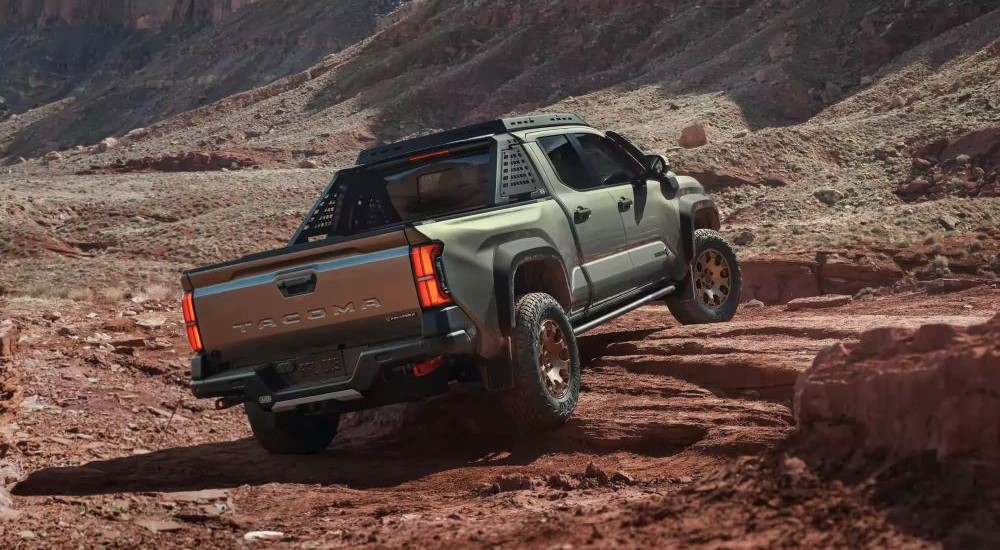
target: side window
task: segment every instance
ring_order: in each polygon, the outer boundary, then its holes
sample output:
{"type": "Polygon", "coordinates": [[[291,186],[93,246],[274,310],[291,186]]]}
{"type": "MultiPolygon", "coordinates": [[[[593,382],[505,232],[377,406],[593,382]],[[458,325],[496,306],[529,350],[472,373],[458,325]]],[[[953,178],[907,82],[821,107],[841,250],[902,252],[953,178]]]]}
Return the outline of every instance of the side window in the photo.
{"type": "Polygon", "coordinates": [[[641,175],[641,167],[623,150],[605,137],[593,134],[580,134],[577,138],[584,154],[592,166],[596,174],[598,182],[604,186],[625,184],[633,181],[641,175]]]}
{"type": "Polygon", "coordinates": [[[574,146],[565,135],[556,135],[539,138],[537,142],[549,159],[562,182],[571,187],[578,190],[585,190],[598,187],[597,183],[591,178],[574,146]]]}

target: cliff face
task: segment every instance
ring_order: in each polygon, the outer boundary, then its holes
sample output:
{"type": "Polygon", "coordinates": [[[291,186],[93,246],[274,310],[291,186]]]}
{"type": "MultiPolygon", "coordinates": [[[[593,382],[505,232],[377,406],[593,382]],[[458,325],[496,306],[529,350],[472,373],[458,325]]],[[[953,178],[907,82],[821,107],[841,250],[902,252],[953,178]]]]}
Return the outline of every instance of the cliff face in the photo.
{"type": "Polygon", "coordinates": [[[29,25],[43,27],[62,22],[75,26],[120,26],[130,30],[158,30],[168,26],[191,25],[219,22],[246,6],[259,0],[16,0],[0,0],[0,25],[6,26],[19,25],[29,25]]]}
{"type": "MultiPolygon", "coordinates": [[[[0,46],[3,51],[17,54],[0,56],[0,97],[5,97],[9,110],[19,112],[66,98],[90,77],[103,72],[128,73],[140,68],[154,52],[170,41],[173,32],[211,27],[259,0],[0,0],[0,46]]],[[[114,80],[119,74],[112,74],[106,78],[114,80]]]]}
{"type": "Polygon", "coordinates": [[[0,69],[0,97],[5,97],[9,112],[21,115],[30,109],[46,107],[44,118],[17,131],[11,142],[0,145],[0,158],[12,153],[27,155],[94,142],[258,86],[307,69],[323,58],[373,35],[383,17],[392,13],[407,0],[43,0],[0,0],[0,69]]]}

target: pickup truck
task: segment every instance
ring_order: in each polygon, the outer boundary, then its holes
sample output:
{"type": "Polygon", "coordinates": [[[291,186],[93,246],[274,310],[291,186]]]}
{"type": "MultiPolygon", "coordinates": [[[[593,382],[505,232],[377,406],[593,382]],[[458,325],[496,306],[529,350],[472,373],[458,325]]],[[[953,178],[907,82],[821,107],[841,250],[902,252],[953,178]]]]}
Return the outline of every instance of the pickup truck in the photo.
{"type": "Polygon", "coordinates": [[[242,404],[256,438],[268,450],[279,453],[317,453],[332,443],[342,413],[438,396],[456,387],[475,387],[494,394],[508,415],[523,429],[546,429],[561,426],[574,411],[580,394],[581,363],[576,336],[654,300],[665,300],[673,316],[683,324],[728,321],[740,301],[741,271],[731,246],[719,233],[719,211],[696,179],[673,174],[665,157],[645,154],[619,134],[594,129],[574,114],[539,114],[491,121],[364,150],[353,167],[337,172],[285,248],[184,272],[183,315],[192,349],[191,386],[196,397],[216,398],[219,409],[242,404]]]}

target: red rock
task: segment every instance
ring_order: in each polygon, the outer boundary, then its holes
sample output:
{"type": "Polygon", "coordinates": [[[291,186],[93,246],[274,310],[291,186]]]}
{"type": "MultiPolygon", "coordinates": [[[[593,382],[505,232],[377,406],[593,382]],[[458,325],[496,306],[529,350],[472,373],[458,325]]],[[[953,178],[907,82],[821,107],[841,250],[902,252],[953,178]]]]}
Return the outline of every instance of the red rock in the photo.
{"type": "Polygon", "coordinates": [[[809,368],[799,376],[795,387],[794,412],[800,433],[812,437],[814,443],[834,446],[853,445],[854,449],[886,451],[897,457],[928,451],[935,452],[940,459],[983,458],[1000,459],[1000,314],[986,324],[965,328],[937,324],[924,326],[917,330],[881,329],[864,333],[858,344],[833,346],[820,353],[809,368]]]}
{"type": "Polygon", "coordinates": [[[983,282],[972,279],[940,278],[928,282],[925,284],[928,294],[943,294],[965,290],[977,286],[983,282]]]}
{"type": "Polygon", "coordinates": [[[930,190],[931,186],[930,182],[923,178],[919,178],[907,183],[902,184],[897,190],[897,194],[908,195],[920,195],[925,194],[930,190]]]}
{"type": "Polygon", "coordinates": [[[919,352],[929,352],[938,349],[942,349],[950,345],[956,338],[958,331],[955,326],[942,323],[937,324],[930,324],[921,326],[914,335],[912,350],[919,352]]]}
{"type": "Polygon", "coordinates": [[[904,278],[905,273],[890,257],[876,254],[860,253],[851,258],[823,254],[817,255],[767,255],[747,259],[742,262],[743,280],[743,295],[746,300],[757,299],[769,304],[782,304],[798,298],[811,297],[827,294],[854,294],[864,288],[875,288],[893,285],[904,278]]]}
{"type": "Polygon", "coordinates": [[[901,342],[910,341],[913,337],[914,331],[907,329],[895,327],[883,327],[864,332],[859,338],[859,342],[854,349],[854,353],[867,357],[872,357],[882,354],[893,353],[898,349],[901,342]]]}
{"type": "Polygon", "coordinates": [[[832,256],[824,258],[818,268],[821,292],[827,294],[853,294],[866,287],[881,287],[890,286],[903,279],[906,274],[890,257],[872,254],[866,254],[849,259],[841,256],[832,256]]]}
{"type": "Polygon", "coordinates": [[[18,327],[11,321],[0,321],[0,361],[11,360],[16,357],[19,339],[20,335],[18,327]]]}
{"type": "Polygon", "coordinates": [[[171,532],[181,530],[185,527],[177,522],[169,520],[159,520],[147,518],[139,518],[134,520],[134,524],[145,528],[154,534],[164,532],[171,532]]]}
{"type": "Polygon", "coordinates": [[[705,145],[708,141],[704,126],[700,122],[683,128],[679,141],[679,146],[686,148],[695,148],[705,145]]]}
{"type": "Polygon", "coordinates": [[[743,298],[748,299],[756,299],[768,304],[780,304],[796,298],[815,296],[820,293],[816,273],[816,266],[813,258],[806,257],[761,256],[743,261],[741,265],[743,280],[743,298]]]}
{"type": "Polygon", "coordinates": [[[536,488],[542,486],[541,480],[524,474],[504,474],[497,477],[493,485],[494,492],[498,493],[525,490],[531,490],[536,488]]]}
{"type": "Polygon", "coordinates": [[[853,300],[852,296],[846,295],[825,295],[795,299],[787,303],[786,309],[790,311],[794,311],[806,309],[821,309],[825,308],[838,307],[849,303],[853,300]]]}
{"type": "Polygon", "coordinates": [[[202,152],[198,151],[190,151],[161,157],[148,157],[133,159],[118,163],[105,166],[94,166],[78,173],[84,175],[118,173],[177,172],[219,171],[225,169],[234,169],[247,168],[272,164],[284,155],[280,153],[265,152],[223,151],[202,152]]]}

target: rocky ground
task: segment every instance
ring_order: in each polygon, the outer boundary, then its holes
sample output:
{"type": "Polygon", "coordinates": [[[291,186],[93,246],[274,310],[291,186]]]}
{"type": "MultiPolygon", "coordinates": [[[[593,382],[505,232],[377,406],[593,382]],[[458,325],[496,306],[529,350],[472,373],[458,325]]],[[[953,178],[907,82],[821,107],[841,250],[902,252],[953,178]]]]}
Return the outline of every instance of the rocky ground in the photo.
{"type": "MultiPolygon", "coordinates": [[[[841,458],[835,463],[816,458],[815,445],[796,447],[791,406],[795,382],[819,350],[839,342],[854,343],[865,330],[889,325],[911,330],[928,323],[968,326],[985,323],[1000,306],[1000,287],[982,285],[936,296],[920,290],[865,297],[835,308],[788,311],[787,306],[744,307],[732,324],[676,327],[663,306],[649,307],[621,319],[580,342],[587,358],[580,411],[564,430],[535,438],[513,437],[486,397],[472,394],[371,413],[346,421],[345,430],[329,451],[314,457],[269,456],[252,441],[239,408],[219,412],[188,394],[178,308],[173,301],[134,299],[100,307],[66,301],[10,300],[4,314],[21,329],[17,359],[4,365],[4,437],[2,471],[13,485],[13,507],[2,511],[0,539],[5,547],[116,546],[241,546],[250,531],[276,531],[282,544],[306,548],[378,545],[420,547],[487,546],[518,547],[719,545],[934,546],[951,541],[961,547],[994,541],[996,530],[962,523],[928,532],[904,512],[911,494],[882,494],[906,472],[871,470],[841,458]]],[[[929,514],[968,496],[957,492],[939,497],[929,514]]]]}
{"type": "MultiPolygon", "coordinates": [[[[1000,6],[997,2],[760,0],[608,2],[604,0],[414,2],[383,19],[400,1],[359,2],[370,13],[342,39],[324,32],[337,7],[317,2],[283,3],[261,0],[218,24],[160,39],[141,71],[119,62],[136,44],[104,53],[83,91],[53,91],[76,79],[26,58],[0,59],[0,84],[30,82],[54,96],[49,104],[0,112],[0,117],[0,327],[0,469],[7,492],[0,489],[0,547],[230,547],[255,544],[249,537],[293,547],[428,546],[985,547],[998,547],[996,427],[996,324],[984,325],[1000,308],[1000,202],[996,172],[1000,166],[1000,6]],[[676,170],[699,178],[723,210],[723,229],[744,262],[744,303],[732,324],[677,327],[661,305],[642,309],[581,340],[587,361],[580,411],[566,429],[538,438],[515,438],[484,395],[468,395],[354,416],[328,452],[307,458],[269,457],[253,443],[239,409],[218,411],[188,393],[178,279],[183,269],[283,245],[334,170],[373,143],[473,120],[534,110],[570,110],[672,158],[676,170]],[[258,51],[267,53],[253,79],[231,79],[258,51]]],[[[3,29],[0,38],[50,49],[45,25],[3,29]]]]}

